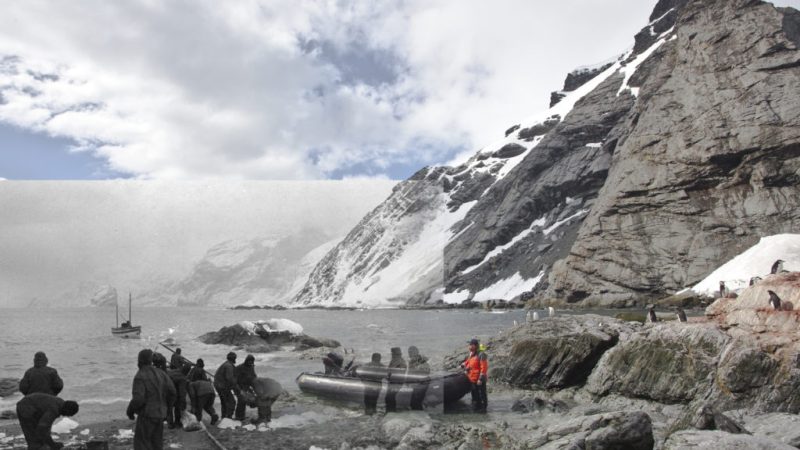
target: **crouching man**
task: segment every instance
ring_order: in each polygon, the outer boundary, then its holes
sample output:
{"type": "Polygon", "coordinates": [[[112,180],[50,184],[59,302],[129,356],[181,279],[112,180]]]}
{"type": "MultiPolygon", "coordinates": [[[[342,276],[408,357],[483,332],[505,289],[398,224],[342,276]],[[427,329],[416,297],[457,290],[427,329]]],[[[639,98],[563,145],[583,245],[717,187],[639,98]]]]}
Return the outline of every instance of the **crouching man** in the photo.
{"type": "Polygon", "coordinates": [[[32,393],[20,400],[16,405],[17,416],[29,449],[61,449],[64,444],[54,442],[51,436],[51,428],[54,421],[60,416],[73,416],[78,412],[79,406],[75,401],[65,400],[49,394],[41,393],[32,393]]]}
{"type": "Polygon", "coordinates": [[[278,398],[282,391],[282,386],[277,382],[269,378],[255,378],[252,382],[254,396],[247,396],[246,400],[248,406],[258,409],[258,418],[252,422],[256,423],[265,423],[271,421],[271,406],[278,398]]]}

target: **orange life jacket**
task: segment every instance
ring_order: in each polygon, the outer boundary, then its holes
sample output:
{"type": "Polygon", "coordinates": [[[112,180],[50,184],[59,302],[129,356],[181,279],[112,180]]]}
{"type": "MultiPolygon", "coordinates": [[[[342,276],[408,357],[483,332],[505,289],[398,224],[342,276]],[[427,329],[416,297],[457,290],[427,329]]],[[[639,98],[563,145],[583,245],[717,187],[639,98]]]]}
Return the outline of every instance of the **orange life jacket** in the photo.
{"type": "Polygon", "coordinates": [[[472,383],[477,383],[482,375],[484,382],[487,378],[488,370],[488,359],[485,353],[481,352],[471,353],[464,362],[465,367],[467,372],[467,376],[472,383]]]}

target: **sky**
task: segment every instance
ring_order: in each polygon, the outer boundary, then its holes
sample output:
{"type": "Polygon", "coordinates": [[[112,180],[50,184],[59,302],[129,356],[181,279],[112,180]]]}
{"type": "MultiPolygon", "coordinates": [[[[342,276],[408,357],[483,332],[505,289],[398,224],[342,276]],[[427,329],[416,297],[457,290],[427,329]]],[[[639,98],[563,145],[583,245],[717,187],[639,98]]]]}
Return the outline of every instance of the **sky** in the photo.
{"type": "MultiPolygon", "coordinates": [[[[61,1],[26,0],[4,3],[0,23],[0,178],[15,179],[276,180],[371,178],[404,179],[425,165],[454,163],[500,137],[506,128],[547,108],[550,92],[561,88],[566,73],[577,67],[606,61],[631,47],[634,34],[646,24],[655,1],[629,0],[494,1],[462,0],[341,1],[333,0],[191,0],[61,1]]],[[[800,0],[780,0],[781,4],[800,6],[800,0]]]]}
{"type": "Polygon", "coordinates": [[[355,180],[280,181],[181,181],[145,180],[61,181],[11,181],[0,184],[0,307],[26,306],[34,298],[46,304],[86,283],[113,286],[122,291],[142,291],[164,282],[182,280],[211,247],[224,241],[243,241],[257,238],[284,237],[298,233],[320,233],[327,238],[342,237],[366,214],[388,196],[395,181],[359,179],[355,180]]]}

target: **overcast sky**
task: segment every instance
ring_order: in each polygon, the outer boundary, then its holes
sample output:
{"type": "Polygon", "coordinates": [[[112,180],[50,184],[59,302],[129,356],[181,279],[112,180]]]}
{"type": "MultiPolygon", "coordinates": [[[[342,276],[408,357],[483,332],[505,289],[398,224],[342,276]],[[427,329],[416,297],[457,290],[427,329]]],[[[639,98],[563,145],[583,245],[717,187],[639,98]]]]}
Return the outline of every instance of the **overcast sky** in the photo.
{"type": "MultiPolygon", "coordinates": [[[[0,21],[0,177],[11,179],[100,179],[128,177],[147,179],[317,179],[368,176],[402,179],[426,164],[441,164],[496,140],[508,126],[547,107],[550,91],[559,89],[569,69],[604,61],[626,50],[645,23],[656,1],[630,0],[491,1],[473,0],[338,1],[334,0],[187,0],[65,1],[21,0],[4,3],[0,21]]],[[[779,3],[798,6],[800,0],[783,0],[779,3]]]]}
{"type": "Polygon", "coordinates": [[[144,290],[157,281],[182,279],[210,247],[223,241],[286,236],[306,229],[318,228],[329,234],[343,236],[368,212],[388,196],[394,183],[382,180],[314,181],[229,181],[193,182],[116,180],[112,181],[6,181],[0,185],[0,307],[25,305],[33,297],[44,299],[75,289],[82,282],[109,284],[121,290],[144,290]]]}

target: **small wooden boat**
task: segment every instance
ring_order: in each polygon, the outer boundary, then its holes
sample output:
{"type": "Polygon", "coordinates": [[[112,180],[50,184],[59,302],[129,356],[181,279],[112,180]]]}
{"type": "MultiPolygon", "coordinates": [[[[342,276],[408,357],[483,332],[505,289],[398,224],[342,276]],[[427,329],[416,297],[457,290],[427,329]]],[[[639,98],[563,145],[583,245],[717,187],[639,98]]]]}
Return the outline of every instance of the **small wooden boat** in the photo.
{"type": "Polygon", "coordinates": [[[116,320],[117,326],[111,328],[112,335],[121,338],[139,338],[141,334],[141,326],[132,326],[132,300],[130,292],[129,295],[129,311],[128,320],[119,325],[119,318],[118,305],[116,305],[116,320]]]}
{"type": "Polygon", "coordinates": [[[440,404],[447,405],[458,401],[471,390],[472,384],[462,372],[454,373],[431,374],[401,369],[359,367],[354,370],[354,376],[327,375],[322,373],[302,373],[295,379],[301,391],[332,400],[352,403],[363,404],[365,395],[384,396],[391,389],[397,393],[396,401],[399,408],[409,408],[412,392],[424,392],[423,404],[430,406],[440,404]]]}

